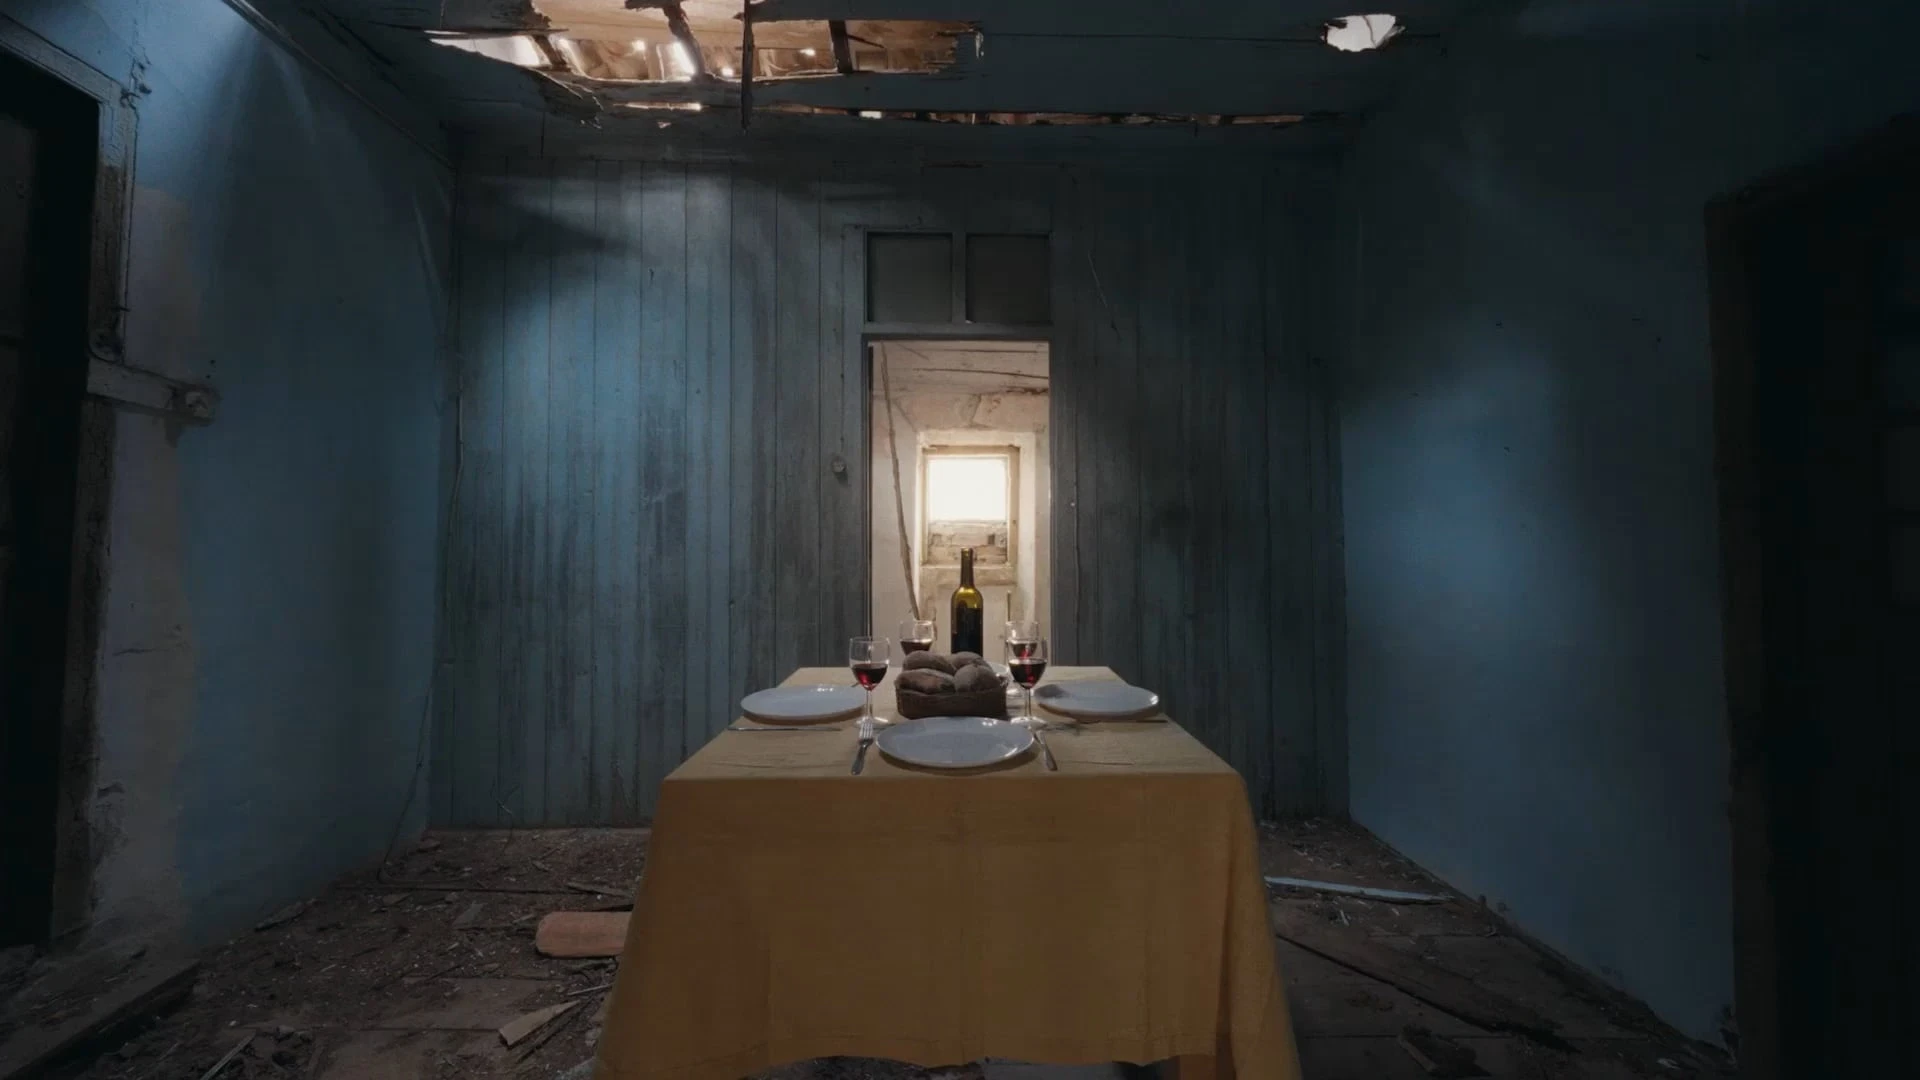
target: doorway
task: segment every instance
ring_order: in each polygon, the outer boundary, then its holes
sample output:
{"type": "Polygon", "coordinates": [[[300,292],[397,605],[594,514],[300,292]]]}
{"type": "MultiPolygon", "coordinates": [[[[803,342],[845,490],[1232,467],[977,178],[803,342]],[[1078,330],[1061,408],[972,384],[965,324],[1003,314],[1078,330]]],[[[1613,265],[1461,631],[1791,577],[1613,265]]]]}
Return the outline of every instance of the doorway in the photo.
{"type": "Polygon", "coordinates": [[[872,544],[872,633],[895,638],[900,621],[917,616],[936,620],[936,650],[950,648],[949,598],[958,584],[961,549],[975,551],[975,582],[985,601],[986,639],[992,642],[1007,619],[1035,619],[1047,628],[1050,611],[1051,484],[1049,351],[1046,341],[901,339],[873,341],[868,349],[871,372],[870,528],[872,544]]]}
{"type": "Polygon", "coordinates": [[[87,375],[86,324],[93,190],[99,119],[94,99],[0,51],[0,947],[45,943],[51,935],[64,694],[66,682],[80,420],[87,375]]]}
{"type": "Polygon", "coordinates": [[[1743,1075],[1760,1077],[1916,1075],[1920,1060],[1908,1031],[1920,1008],[1920,935],[1902,905],[1920,883],[1920,500],[1920,183],[1920,124],[1903,123],[1843,155],[1749,189],[1710,208],[1716,396],[1726,593],[1727,686],[1733,755],[1737,1007],[1743,1075]]]}

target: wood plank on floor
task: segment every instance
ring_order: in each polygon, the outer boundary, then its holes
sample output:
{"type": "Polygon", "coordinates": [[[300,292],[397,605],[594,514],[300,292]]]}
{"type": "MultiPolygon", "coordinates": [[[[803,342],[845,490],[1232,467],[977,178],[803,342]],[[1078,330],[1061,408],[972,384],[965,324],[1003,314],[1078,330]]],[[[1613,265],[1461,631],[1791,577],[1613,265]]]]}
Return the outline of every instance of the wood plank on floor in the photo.
{"type": "Polygon", "coordinates": [[[1419,958],[1283,904],[1271,904],[1270,913],[1277,935],[1296,946],[1393,986],[1418,1000],[1489,1031],[1513,1031],[1541,1041],[1558,1042],[1557,1024],[1527,1006],[1490,991],[1465,978],[1419,958]]]}
{"type": "Polygon", "coordinates": [[[1393,1037],[1408,1025],[1417,1025],[1450,1038],[1484,1034],[1483,1030],[1414,998],[1393,987],[1281,940],[1276,942],[1276,962],[1282,977],[1295,1031],[1299,1037],[1393,1037]]]}
{"type": "Polygon", "coordinates": [[[627,911],[605,912],[563,911],[551,913],[541,919],[536,930],[535,947],[542,955],[565,958],[597,958],[619,956],[625,944],[631,913],[627,911]]]}
{"type": "MultiPolygon", "coordinates": [[[[1541,955],[1521,939],[1503,935],[1494,937],[1449,935],[1425,939],[1417,943],[1434,962],[1492,992],[1522,1004],[1558,1025],[1558,1034],[1567,1039],[1611,1039],[1636,1038],[1639,1034],[1612,1023],[1600,1007],[1582,997],[1543,964],[1541,955]]],[[[1394,943],[1394,939],[1380,938],[1383,944],[1394,943]]]]}
{"type": "Polygon", "coordinates": [[[156,1013],[185,997],[191,990],[200,966],[198,960],[154,963],[101,994],[63,1021],[42,1028],[26,1024],[11,1032],[0,1050],[0,1080],[28,1076],[90,1039],[108,1033],[115,1028],[156,1013]]]}

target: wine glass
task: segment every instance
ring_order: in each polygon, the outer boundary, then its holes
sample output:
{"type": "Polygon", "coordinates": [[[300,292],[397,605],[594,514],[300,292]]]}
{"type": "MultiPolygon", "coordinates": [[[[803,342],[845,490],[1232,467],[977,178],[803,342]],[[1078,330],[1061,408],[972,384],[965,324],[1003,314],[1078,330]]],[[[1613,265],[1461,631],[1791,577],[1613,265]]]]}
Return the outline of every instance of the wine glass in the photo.
{"type": "Polygon", "coordinates": [[[849,645],[849,664],[855,678],[867,693],[866,719],[872,722],[875,718],[872,702],[872,690],[883,680],[890,665],[892,643],[884,637],[859,636],[851,638],[849,645]]]}
{"type": "Polygon", "coordinates": [[[1012,681],[1025,690],[1024,714],[1018,722],[1032,726],[1036,721],[1032,708],[1033,688],[1042,677],[1048,665],[1048,641],[1036,634],[1030,638],[1017,639],[1009,638],[1008,643],[1009,652],[1008,663],[1012,681]]]}
{"type": "Polygon", "coordinates": [[[901,622],[898,629],[899,641],[903,653],[907,655],[931,649],[936,637],[936,623],[930,619],[908,619],[901,622]]]}
{"type": "Polygon", "coordinates": [[[1024,655],[1028,647],[1040,638],[1040,623],[1032,620],[1010,620],[1005,623],[1004,640],[1009,661],[1015,657],[1024,655]]]}

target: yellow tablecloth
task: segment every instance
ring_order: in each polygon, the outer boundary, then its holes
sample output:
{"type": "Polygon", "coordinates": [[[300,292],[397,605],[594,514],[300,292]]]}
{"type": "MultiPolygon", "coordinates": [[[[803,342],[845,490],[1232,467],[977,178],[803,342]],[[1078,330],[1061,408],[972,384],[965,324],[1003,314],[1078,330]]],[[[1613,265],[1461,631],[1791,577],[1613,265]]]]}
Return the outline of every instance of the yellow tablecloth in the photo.
{"type": "MultiPolygon", "coordinates": [[[[720,733],[662,785],[648,858],[601,1042],[596,1077],[731,1080],[783,1062],[836,1055],[892,1058],[925,1065],[953,1064],[990,1056],[1051,1063],[1148,1062],[1178,1057],[1250,1080],[1297,1080],[1300,1074],[1285,998],[1277,972],[1250,808],[1239,775],[1173,722],[1098,724],[1048,734],[1060,771],[1046,772],[1036,755],[1007,768],[960,775],[913,769],[870,750],[862,776],[848,773],[857,736],[851,721],[834,733],[720,733]]],[[[848,683],[844,669],[801,669],[788,684],[848,683]]],[[[1112,676],[1103,668],[1065,668],[1047,680],[1112,676]]],[[[891,712],[891,677],[874,697],[883,716],[891,712]]]]}

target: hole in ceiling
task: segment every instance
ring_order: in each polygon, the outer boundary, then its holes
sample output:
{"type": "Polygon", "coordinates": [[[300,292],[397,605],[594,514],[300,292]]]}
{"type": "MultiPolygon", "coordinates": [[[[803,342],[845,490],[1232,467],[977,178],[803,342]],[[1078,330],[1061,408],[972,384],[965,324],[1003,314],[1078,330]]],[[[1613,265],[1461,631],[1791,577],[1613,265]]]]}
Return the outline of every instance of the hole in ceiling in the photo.
{"type": "Polygon", "coordinates": [[[512,35],[513,36],[468,37],[435,36],[430,38],[434,43],[524,67],[541,68],[548,66],[546,58],[530,36],[512,35]]]}
{"type": "Polygon", "coordinates": [[[1361,52],[1379,48],[1398,35],[1404,29],[1395,15],[1384,14],[1342,16],[1327,23],[1322,37],[1327,44],[1342,51],[1361,52]]]}
{"type": "MultiPolygon", "coordinates": [[[[691,0],[631,9],[623,0],[533,0],[532,7],[552,28],[544,34],[494,37],[436,36],[434,41],[528,68],[565,71],[586,78],[623,81],[684,82],[707,76],[736,81],[746,66],[742,56],[739,0],[691,0]],[[541,42],[550,42],[565,62],[557,64],[541,42]],[[672,24],[676,15],[684,21],[685,41],[672,24]],[[524,44],[504,48],[497,43],[510,40],[524,44]]],[[[849,20],[844,24],[846,55],[853,71],[881,73],[937,72],[955,64],[959,36],[975,34],[977,28],[965,22],[914,20],[849,20]]],[[[825,21],[782,20],[754,23],[753,76],[755,80],[842,72],[830,23],[825,21]]]]}

